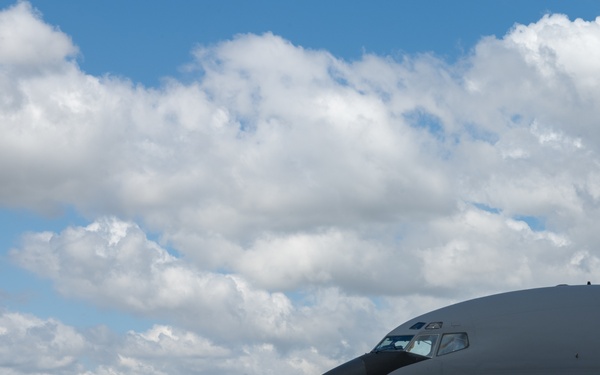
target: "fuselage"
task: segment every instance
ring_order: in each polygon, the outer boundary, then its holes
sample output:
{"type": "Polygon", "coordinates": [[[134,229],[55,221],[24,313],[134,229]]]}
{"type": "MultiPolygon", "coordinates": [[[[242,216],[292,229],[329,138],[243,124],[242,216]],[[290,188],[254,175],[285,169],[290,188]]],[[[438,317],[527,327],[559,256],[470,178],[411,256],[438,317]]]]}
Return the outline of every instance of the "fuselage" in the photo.
{"type": "Polygon", "coordinates": [[[430,312],[410,320],[389,332],[373,351],[355,359],[326,373],[325,375],[362,375],[459,374],[463,375],[528,374],[560,375],[571,374],[600,374],[600,286],[585,285],[581,286],[562,286],[525,290],[494,295],[466,301],[430,312]]]}

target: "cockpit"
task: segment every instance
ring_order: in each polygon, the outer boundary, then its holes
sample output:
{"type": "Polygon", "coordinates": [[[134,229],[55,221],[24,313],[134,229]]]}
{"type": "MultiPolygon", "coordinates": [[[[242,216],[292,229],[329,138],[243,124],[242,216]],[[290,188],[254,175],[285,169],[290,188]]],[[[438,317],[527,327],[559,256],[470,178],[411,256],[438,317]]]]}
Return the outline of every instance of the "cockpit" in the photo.
{"type": "Polygon", "coordinates": [[[409,327],[399,327],[383,338],[372,351],[347,362],[329,371],[325,375],[383,375],[388,374],[400,368],[412,365],[462,350],[469,347],[469,341],[467,333],[454,331],[459,325],[444,326],[443,322],[436,321],[430,323],[420,322],[413,324],[409,327]]]}
{"type": "Polygon", "coordinates": [[[385,351],[404,351],[426,357],[441,356],[461,350],[466,349],[469,345],[468,333],[462,332],[438,333],[434,331],[442,328],[442,322],[434,322],[426,325],[423,323],[417,323],[418,327],[410,329],[421,329],[424,325],[425,330],[416,335],[391,335],[387,336],[373,349],[372,353],[377,353],[385,351]]]}

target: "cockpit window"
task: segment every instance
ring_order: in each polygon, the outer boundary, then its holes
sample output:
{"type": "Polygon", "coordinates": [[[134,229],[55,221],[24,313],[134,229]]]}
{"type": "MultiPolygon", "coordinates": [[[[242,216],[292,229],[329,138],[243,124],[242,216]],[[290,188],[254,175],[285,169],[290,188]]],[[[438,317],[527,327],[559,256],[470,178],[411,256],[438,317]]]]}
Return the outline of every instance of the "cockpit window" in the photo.
{"type": "Polygon", "coordinates": [[[439,335],[437,334],[424,334],[416,337],[409,345],[406,350],[407,351],[416,354],[429,357],[433,357],[433,349],[435,348],[439,335]]]}
{"type": "Polygon", "coordinates": [[[452,333],[448,334],[444,334],[441,339],[439,348],[437,354],[438,356],[450,353],[464,349],[468,347],[469,345],[468,337],[466,333],[452,333]]]}
{"type": "Polygon", "coordinates": [[[407,344],[411,341],[414,336],[410,335],[400,335],[398,336],[386,336],[373,350],[374,352],[385,351],[389,351],[404,350],[407,344]]]}

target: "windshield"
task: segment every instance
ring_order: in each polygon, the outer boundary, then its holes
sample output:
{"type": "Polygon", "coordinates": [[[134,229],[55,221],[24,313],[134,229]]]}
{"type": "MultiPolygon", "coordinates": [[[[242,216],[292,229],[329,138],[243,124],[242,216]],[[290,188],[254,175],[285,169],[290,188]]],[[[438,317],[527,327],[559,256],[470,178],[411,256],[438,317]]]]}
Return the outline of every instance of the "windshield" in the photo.
{"type": "Polygon", "coordinates": [[[421,335],[415,338],[415,339],[410,345],[407,349],[407,351],[413,353],[424,356],[431,357],[439,336],[438,334],[424,334],[426,335],[421,335]]]}
{"type": "Polygon", "coordinates": [[[386,336],[373,350],[373,352],[385,351],[404,350],[407,344],[412,340],[413,336],[411,335],[402,335],[398,336],[386,336]]]}

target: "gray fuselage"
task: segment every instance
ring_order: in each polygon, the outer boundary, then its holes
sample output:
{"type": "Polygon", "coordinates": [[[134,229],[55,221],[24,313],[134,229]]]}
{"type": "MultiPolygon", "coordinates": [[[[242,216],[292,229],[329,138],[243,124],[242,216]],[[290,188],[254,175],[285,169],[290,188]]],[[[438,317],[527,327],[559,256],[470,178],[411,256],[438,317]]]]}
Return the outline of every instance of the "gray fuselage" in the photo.
{"type": "Polygon", "coordinates": [[[520,374],[568,375],[575,374],[600,374],[600,286],[585,285],[581,286],[562,286],[525,290],[494,295],[466,301],[430,312],[410,320],[391,331],[373,351],[330,371],[325,375],[362,375],[459,374],[463,375],[520,374]],[[396,364],[390,365],[392,356],[396,364]],[[407,337],[412,341],[405,341],[407,337]]]}

